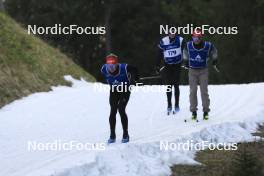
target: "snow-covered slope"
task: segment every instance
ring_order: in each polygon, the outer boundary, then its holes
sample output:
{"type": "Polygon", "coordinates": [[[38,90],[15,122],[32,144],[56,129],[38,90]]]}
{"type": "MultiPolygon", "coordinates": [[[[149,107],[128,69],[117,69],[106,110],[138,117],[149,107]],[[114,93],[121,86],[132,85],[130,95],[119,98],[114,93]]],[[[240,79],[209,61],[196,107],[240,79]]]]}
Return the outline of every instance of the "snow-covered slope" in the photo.
{"type": "MultiPolygon", "coordinates": [[[[184,124],[184,119],[190,117],[188,98],[188,87],[182,85],[180,102],[181,110],[176,116],[165,116],[166,100],[164,93],[138,91],[133,93],[127,108],[129,119],[129,129],[131,141],[129,144],[120,144],[122,133],[119,116],[117,120],[117,143],[112,145],[105,145],[105,150],[74,150],[64,151],[60,150],[48,151],[28,151],[28,141],[35,141],[41,143],[46,143],[60,141],[64,142],[75,141],[82,143],[101,143],[106,141],[109,136],[108,115],[109,115],[108,92],[95,92],[94,88],[95,84],[73,80],[73,87],[55,87],[52,92],[38,93],[9,104],[0,110],[0,175],[11,176],[45,176],[49,175],[58,176],[95,176],[103,175],[107,176],[140,175],[170,175],[170,165],[180,163],[194,163],[194,151],[169,151],[160,150],[160,141],[179,142],[185,142],[189,140],[196,142],[206,141],[217,142],[238,142],[252,139],[250,132],[256,130],[258,122],[264,122],[264,83],[239,85],[211,86],[209,88],[211,99],[211,119],[206,122],[202,121],[198,123],[190,122],[184,124]]],[[[154,90],[160,89],[158,86],[154,86],[154,90]]],[[[199,117],[203,116],[200,111],[199,117]]]]}

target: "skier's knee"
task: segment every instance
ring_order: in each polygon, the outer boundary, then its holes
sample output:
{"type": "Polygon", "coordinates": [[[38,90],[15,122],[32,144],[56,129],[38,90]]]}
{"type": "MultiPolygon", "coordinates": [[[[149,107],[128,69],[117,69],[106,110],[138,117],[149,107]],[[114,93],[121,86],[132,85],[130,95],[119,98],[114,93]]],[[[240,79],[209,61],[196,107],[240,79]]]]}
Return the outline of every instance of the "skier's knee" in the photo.
{"type": "Polygon", "coordinates": [[[121,107],[118,109],[118,110],[120,114],[121,116],[121,114],[125,114],[125,108],[121,107]]]}
{"type": "Polygon", "coordinates": [[[166,92],[172,92],[172,85],[167,85],[167,89],[166,92]]]}
{"type": "Polygon", "coordinates": [[[117,112],[117,107],[111,107],[110,116],[115,116],[117,112]]]}
{"type": "Polygon", "coordinates": [[[197,89],[190,89],[190,95],[195,95],[196,97],[197,93],[197,89]]]}

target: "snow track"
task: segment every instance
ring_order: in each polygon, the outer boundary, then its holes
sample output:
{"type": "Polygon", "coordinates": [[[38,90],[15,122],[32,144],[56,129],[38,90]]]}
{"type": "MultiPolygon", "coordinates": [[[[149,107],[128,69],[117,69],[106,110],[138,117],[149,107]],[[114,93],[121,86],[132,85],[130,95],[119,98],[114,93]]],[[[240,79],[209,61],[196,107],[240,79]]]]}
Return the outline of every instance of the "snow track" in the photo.
{"type": "MultiPolygon", "coordinates": [[[[128,175],[133,176],[140,175],[145,176],[170,175],[170,166],[181,163],[190,164],[197,163],[193,160],[195,151],[169,151],[160,150],[160,141],[183,142],[190,140],[197,142],[205,141],[218,142],[237,142],[254,140],[250,133],[256,130],[258,123],[264,122],[264,83],[236,85],[214,86],[209,87],[211,102],[210,120],[206,122],[202,121],[198,123],[184,123],[184,119],[190,117],[188,98],[189,90],[187,86],[180,87],[181,92],[180,103],[181,111],[175,115],[166,116],[166,98],[164,93],[154,92],[143,93],[143,91],[133,92],[127,110],[129,121],[129,129],[131,141],[129,144],[120,144],[122,133],[119,115],[117,119],[117,143],[112,145],[106,145],[105,150],[80,151],[76,150],[68,151],[28,151],[28,141],[35,141],[44,143],[60,140],[65,142],[73,140],[84,143],[98,143],[105,142],[109,136],[108,117],[109,113],[108,92],[94,92],[94,84],[75,80],[70,77],[65,78],[73,82],[73,87],[56,87],[50,92],[33,94],[25,98],[16,101],[4,107],[0,111],[0,175],[11,176],[104,176],[128,175]]],[[[202,118],[202,112],[199,110],[198,117],[202,118]]],[[[153,89],[159,89],[155,85],[153,89]]]]}

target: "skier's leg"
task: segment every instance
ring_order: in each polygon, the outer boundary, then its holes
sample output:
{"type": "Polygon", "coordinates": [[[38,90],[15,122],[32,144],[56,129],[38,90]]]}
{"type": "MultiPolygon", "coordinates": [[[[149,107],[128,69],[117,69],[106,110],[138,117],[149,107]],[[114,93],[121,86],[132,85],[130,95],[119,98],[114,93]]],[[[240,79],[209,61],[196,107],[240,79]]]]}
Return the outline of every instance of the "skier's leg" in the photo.
{"type": "Polygon", "coordinates": [[[189,69],[189,79],[190,93],[189,97],[190,101],[190,111],[192,112],[196,112],[197,110],[198,101],[197,100],[197,94],[198,78],[198,70],[193,69],[189,69]]]}
{"type": "Polygon", "coordinates": [[[128,119],[125,109],[126,111],[126,107],[130,97],[130,92],[123,92],[119,100],[118,107],[119,112],[121,119],[121,121],[123,129],[123,138],[128,137],[128,119]]]}
{"type": "Polygon", "coordinates": [[[116,121],[116,116],[118,108],[118,106],[119,94],[116,92],[110,92],[110,96],[109,100],[111,109],[110,114],[109,120],[110,128],[110,137],[111,139],[115,139],[116,137],[115,131],[116,121]]]}
{"type": "Polygon", "coordinates": [[[179,107],[179,103],[180,91],[179,86],[180,85],[176,84],[175,83],[174,88],[175,102],[175,108],[179,107]]]}
{"type": "Polygon", "coordinates": [[[173,89],[172,85],[173,69],[171,65],[165,65],[163,77],[163,82],[167,87],[166,94],[167,98],[167,102],[168,114],[172,109],[172,87],[173,89]]]}
{"type": "Polygon", "coordinates": [[[172,85],[167,85],[166,96],[167,94],[167,100],[168,108],[171,108],[172,106],[172,87],[173,89],[172,85]]]}
{"type": "Polygon", "coordinates": [[[203,108],[203,112],[208,114],[208,113],[210,110],[209,105],[210,107],[210,101],[208,91],[208,70],[207,68],[202,70],[201,69],[201,73],[199,77],[200,87],[202,103],[203,108]]]}
{"type": "Polygon", "coordinates": [[[174,87],[175,103],[175,111],[179,110],[179,103],[180,91],[179,86],[180,82],[181,68],[181,64],[178,64],[174,65],[174,87]]]}

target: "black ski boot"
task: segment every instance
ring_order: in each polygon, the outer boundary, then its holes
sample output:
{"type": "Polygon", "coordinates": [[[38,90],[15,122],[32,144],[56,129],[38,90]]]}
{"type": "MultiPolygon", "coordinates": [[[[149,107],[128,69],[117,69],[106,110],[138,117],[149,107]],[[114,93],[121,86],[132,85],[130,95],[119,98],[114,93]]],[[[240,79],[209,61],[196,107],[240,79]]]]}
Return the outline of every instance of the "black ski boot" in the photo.
{"type": "Polygon", "coordinates": [[[192,115],[191,119],[197,122],[198,122],[197,116],[197,112],[195,110],[193,113],[192,111],[192,115]]]}
{"type": "Polygon", "coordinates": [[[123,137],[121,142],[124,143],[128,143],[129,141],[129,137],[128,133],[125,133],[124,132],[123,137]]]}
{"type": "Polygon", "coordinates": [[[172,112],[172,106],[168,106],[167,111],[167,115],[170,115],[172,112]]]}
{"type": "Polygon", "coordinates": [[[117,142],[116,141],[116,135],[112,133],[111,133],[110,137],[107,142],[109,144],[117,142]]]}
{"type": "Polygon", "coordinates": [[[209,116],[208,112],[204,112],[203,116],[203,120],[209,120],[209,116]]]}

